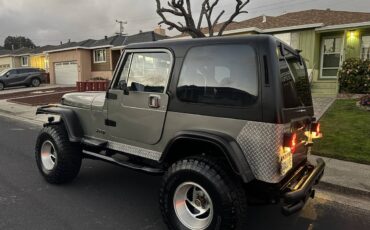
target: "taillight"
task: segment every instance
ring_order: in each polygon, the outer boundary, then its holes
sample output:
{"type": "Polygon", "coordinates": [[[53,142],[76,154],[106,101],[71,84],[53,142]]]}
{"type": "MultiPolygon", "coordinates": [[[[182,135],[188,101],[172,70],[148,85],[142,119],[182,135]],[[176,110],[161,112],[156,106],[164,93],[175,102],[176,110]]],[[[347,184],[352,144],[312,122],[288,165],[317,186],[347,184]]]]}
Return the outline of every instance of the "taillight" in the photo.
{"type": "Polygon", "coordinates": [[[284,147],[290,148],[291,153],[294,153],[296,151],[297,143],[297,134],[295,133],[287,133],[286,135],[285,133],[284,140],[284,147]]]}
{"type": "Polygon", "coordinates": [[[312,123],[311,126],[311,136],[313,139],[320,138],[323,136],[321,132],[321,127],[320,123],[316,122],[318,123],[314,122],[316,123],[312,123]]]}

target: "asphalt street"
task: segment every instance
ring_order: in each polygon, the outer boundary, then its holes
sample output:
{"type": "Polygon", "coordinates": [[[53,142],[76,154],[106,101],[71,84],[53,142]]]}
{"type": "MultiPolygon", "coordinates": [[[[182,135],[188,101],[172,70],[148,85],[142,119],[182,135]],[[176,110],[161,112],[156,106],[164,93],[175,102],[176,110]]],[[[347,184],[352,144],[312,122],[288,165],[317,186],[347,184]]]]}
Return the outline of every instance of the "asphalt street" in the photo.
{"type": "MultiPolygon", "coordinates": [[[[161,178],[150,176],[114,166],[103,162],[88,160],[84,160],[80,175],[73,183],[61,186],[48,185],[39,174],[37,170],[34,158],[34,143],[40,127],[7,118],[0,117],[0,230],[20,229],[41,230],[74,229],[82,230],[86,229],[93,230],[115,229],[130,230],[162,230],[166,228],[162,221],[158,205],[158,192],[161,178]]],[[[249,225],[244,229],[295,229],[350,229],[369,229],[370,223],[370,212],[322,199],[317,198],[308,202],[303,211],[290,217],[282,217],[279,206],[250,206],[249,211],[249,225]]]]}

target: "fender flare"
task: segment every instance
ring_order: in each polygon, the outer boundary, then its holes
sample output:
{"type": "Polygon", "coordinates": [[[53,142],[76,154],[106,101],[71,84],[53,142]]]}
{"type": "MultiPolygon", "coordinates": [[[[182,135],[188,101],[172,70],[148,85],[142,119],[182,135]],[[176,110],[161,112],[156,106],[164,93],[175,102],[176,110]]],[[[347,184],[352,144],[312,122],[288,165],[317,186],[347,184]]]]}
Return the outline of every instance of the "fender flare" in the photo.
{"type": "Polygon", "coordinates": [[[243,152],[238,144],[235,139],[228,135],[223,133],[211,131],[181,131],[176,133],[175,137],[170,140],[167,145],[160,160],[160,163],[164,163],[171,153],[170,154],[171,147],[175,145],[177,141],[186,139],[189,140],[193,140],[202,141],[207,143],[212,144],[219,148],[227,159],[230,165],[235,172],[241,176],[243,182],[247,183],[253,180],[254,176],[245,156],[243,152]]]}
{"type": "MultiPolygon", "coordinates": [[[[81,142],[83,137],[83,130],[80,124],[79,119],[76,114],[72,109],[60,107],[58,106],[45,106],[43,107],[39,107],[36,112],[36,115],[41,114],[59,115],[61,118],[60,122],[63,122],[67,131],[69,139],[72,142],[81,142]]],[[[51,122],[44,124],[44,126],[50,125],[58,123],[59,122],[51,122]]]]}

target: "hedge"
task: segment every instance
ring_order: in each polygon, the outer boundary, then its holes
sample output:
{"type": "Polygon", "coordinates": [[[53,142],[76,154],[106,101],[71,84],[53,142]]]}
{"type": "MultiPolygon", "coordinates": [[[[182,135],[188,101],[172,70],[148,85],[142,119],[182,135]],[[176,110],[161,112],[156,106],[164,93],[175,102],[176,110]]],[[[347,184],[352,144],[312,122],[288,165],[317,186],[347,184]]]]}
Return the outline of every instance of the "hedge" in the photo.
{"type": "Polygon", "coordinates": [[[370,89],[370,60],[364,60],[353,58],[351,58],[344,61],[342,68],[339,72],[339,78],[340,92],[345,93],[356,93],[360,94],[365,93],[369,93],[370,89]]]}

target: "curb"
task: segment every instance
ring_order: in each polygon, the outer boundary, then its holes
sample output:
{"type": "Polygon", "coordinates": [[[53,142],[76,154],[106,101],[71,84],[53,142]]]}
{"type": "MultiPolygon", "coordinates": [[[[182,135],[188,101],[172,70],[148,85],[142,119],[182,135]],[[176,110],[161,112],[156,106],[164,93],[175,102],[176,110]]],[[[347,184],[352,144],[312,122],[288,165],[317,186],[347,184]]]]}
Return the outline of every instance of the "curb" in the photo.
{"type": "Polygon", "coordinates": [[[42,126],[44,123],[44,122],[36,120],[23,117],[18,116],[7,111],[1,110],[0,108],[0,115],[1,117],[5,117],[7,118],[16,120],[33,124],[34,125],[42,126]]]}
{"type": "Polygon", "coordinates": [[[328,191],[329,192],[340,193],[343,195],[350,195],[370,200],[370,191],[366,191],[353,188],[330,183],[324,181],[320,181],[315,187],[320,190],[328,191]]]}

